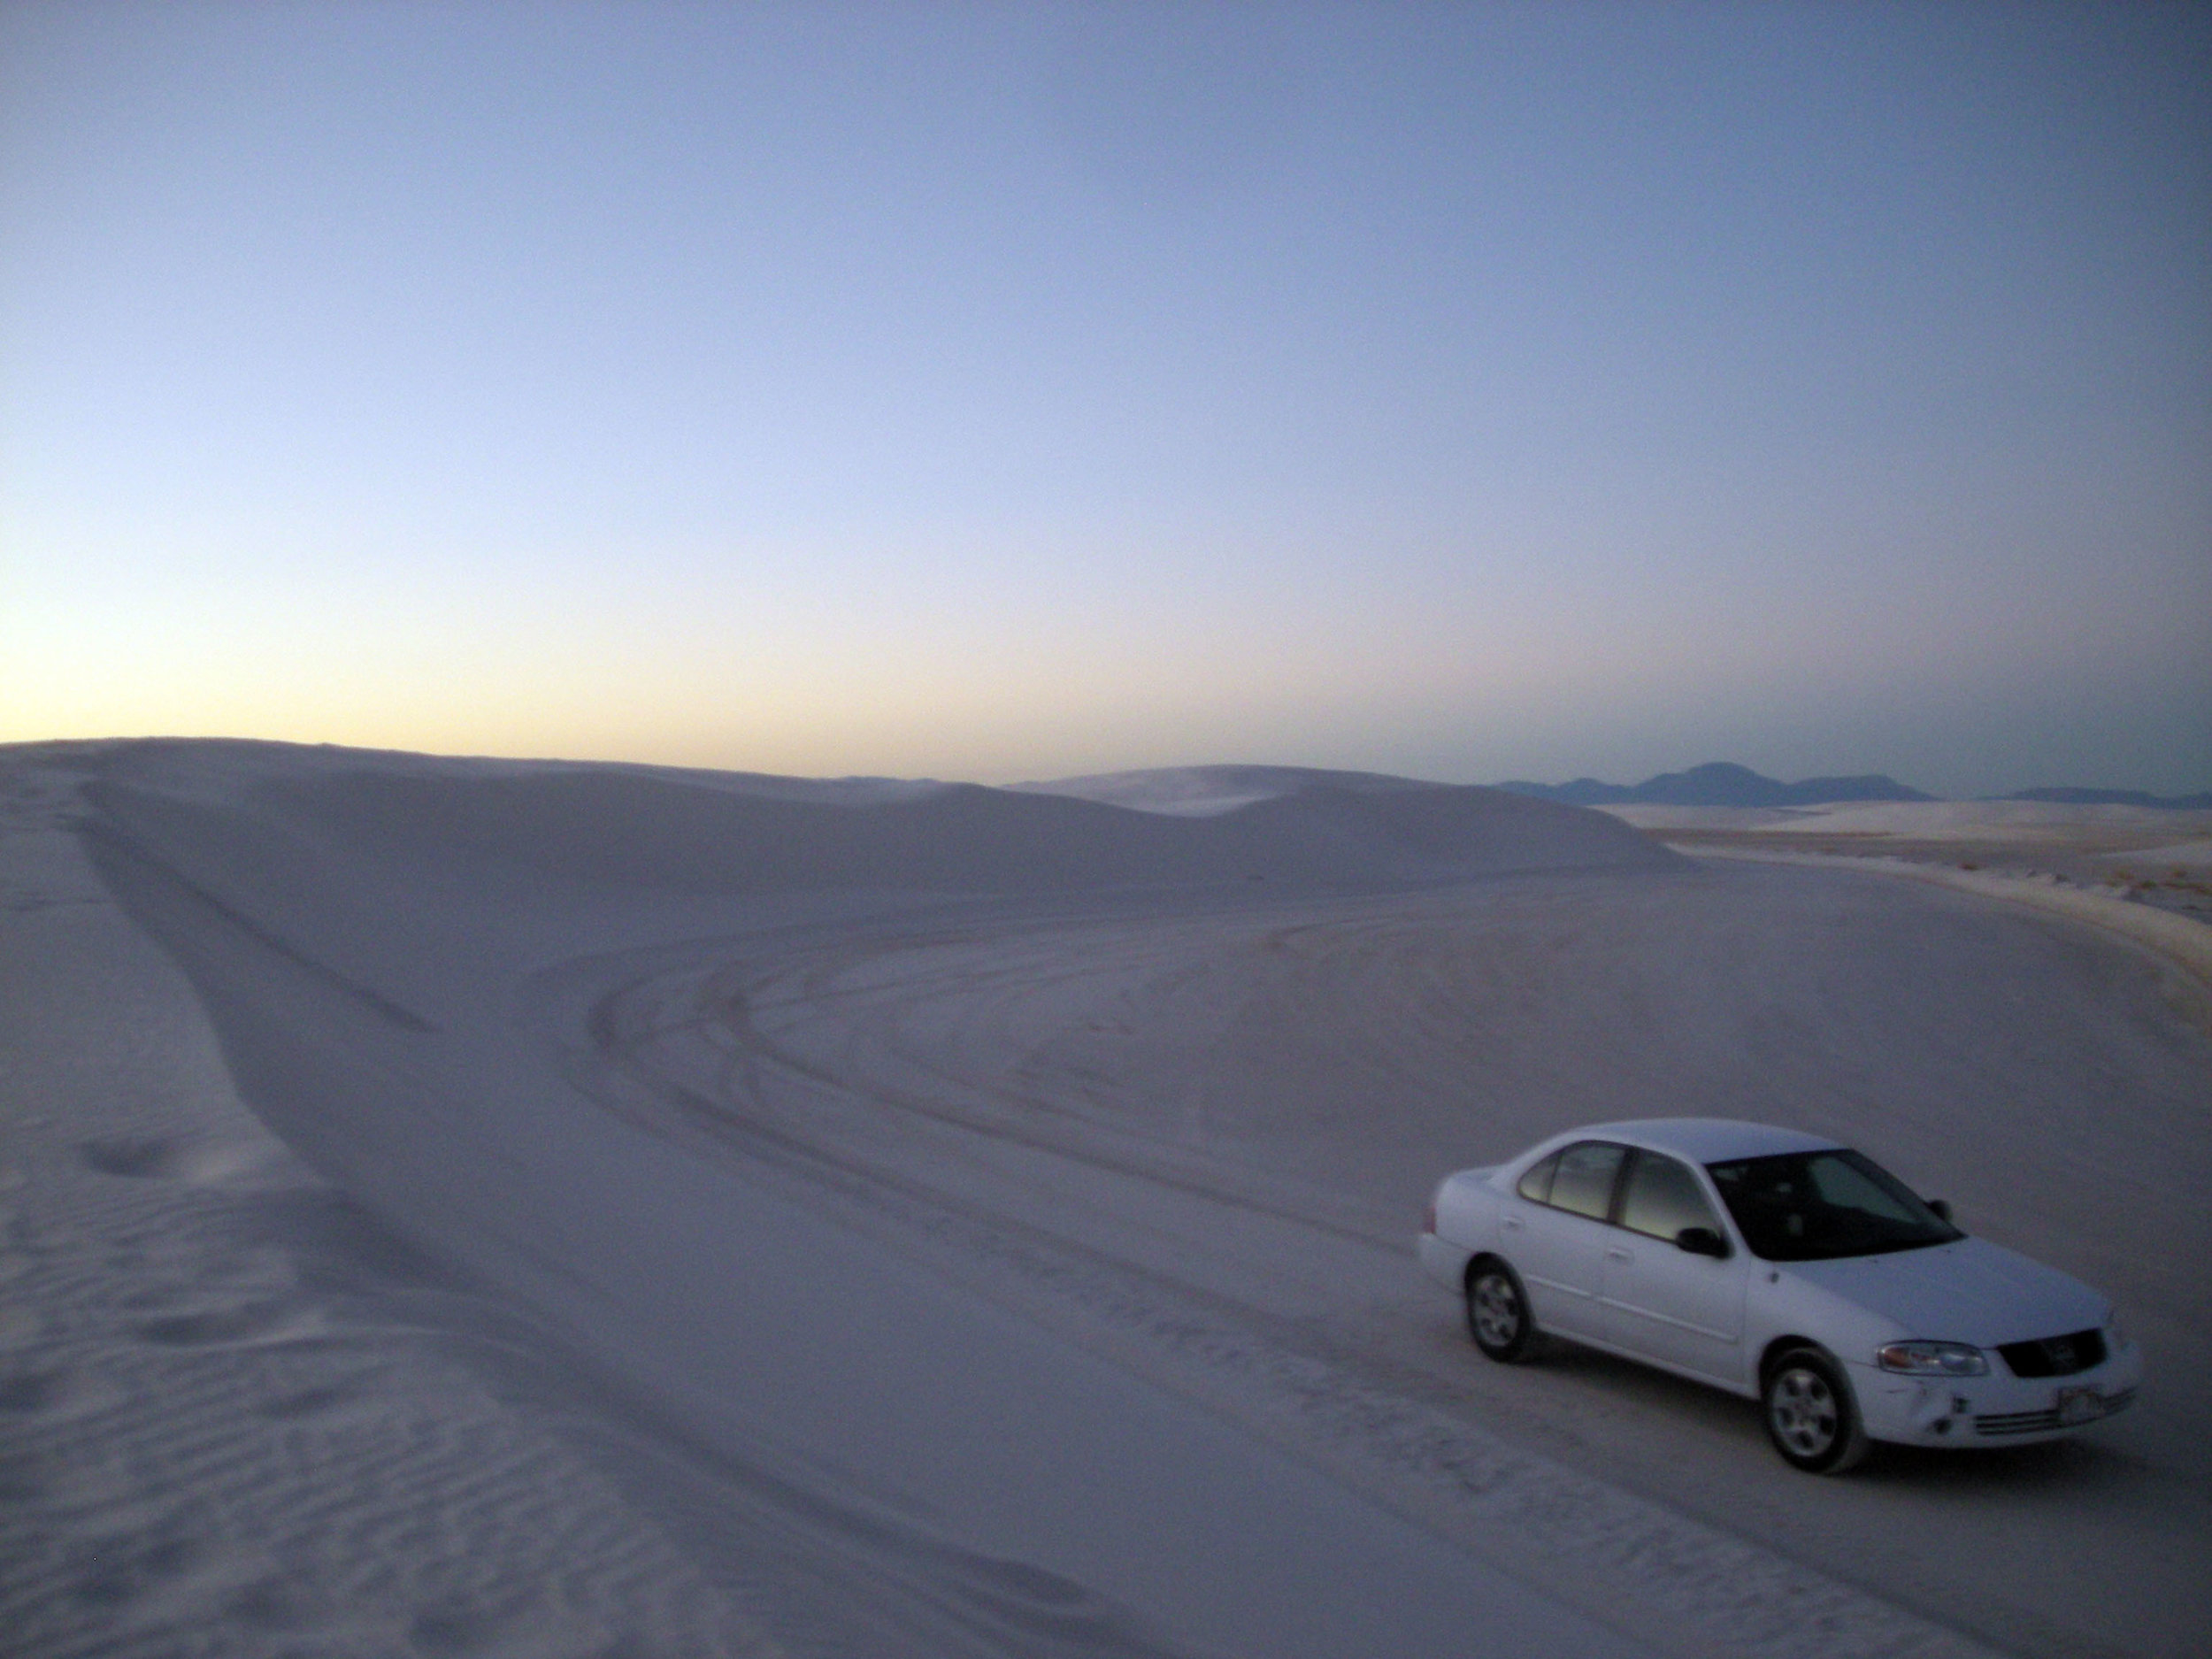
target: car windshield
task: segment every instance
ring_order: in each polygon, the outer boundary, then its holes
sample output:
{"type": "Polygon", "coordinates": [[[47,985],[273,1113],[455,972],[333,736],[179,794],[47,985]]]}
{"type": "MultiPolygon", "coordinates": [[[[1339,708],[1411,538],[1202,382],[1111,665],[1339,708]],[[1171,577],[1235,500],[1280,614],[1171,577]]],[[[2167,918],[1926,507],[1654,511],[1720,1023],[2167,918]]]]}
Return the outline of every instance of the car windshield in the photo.
{"type": "Polygon", "coordinates": [[[1769,1261],[1801,1261],[1864,1256],[1918,1248],[1950,1242],[1963,1236],[1893,1177],[1855,1150],[1838,1149],[1758,1157],[1707,1166],[1751,1252],[1769,1261]]]}

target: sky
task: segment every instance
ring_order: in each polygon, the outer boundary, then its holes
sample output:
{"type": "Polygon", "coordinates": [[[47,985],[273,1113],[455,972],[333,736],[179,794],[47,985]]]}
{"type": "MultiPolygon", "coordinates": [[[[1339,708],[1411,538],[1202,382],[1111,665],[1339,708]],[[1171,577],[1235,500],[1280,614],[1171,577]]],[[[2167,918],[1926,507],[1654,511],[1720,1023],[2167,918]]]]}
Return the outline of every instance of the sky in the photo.
{"type": "Polygon", "coordinates": [[[1945,795],[2068,783],[2180,793],[2212,787],[2212,6],[1455,5],[27,4],[0,0],[0,740],[210,733],[426,750],[1004,781],[1210,761],[1344,766],[1457,781],[1617,780],[1726,758],[1786,778],[1880,771],[1945,795]]]}

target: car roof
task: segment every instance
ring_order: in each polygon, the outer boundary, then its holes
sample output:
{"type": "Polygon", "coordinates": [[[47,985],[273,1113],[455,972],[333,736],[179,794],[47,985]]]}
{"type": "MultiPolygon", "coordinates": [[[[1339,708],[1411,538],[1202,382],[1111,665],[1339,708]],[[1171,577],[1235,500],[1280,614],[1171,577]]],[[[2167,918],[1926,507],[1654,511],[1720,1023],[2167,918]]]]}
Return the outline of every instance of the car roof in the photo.
{"type": "Polygon", "coordinates": [[[1834,1148],[1843,1144],[1831,1138],[1801,1131],[1732,1119],[1701,1118],[1675,1118],[1627,1121],[1590,1125],[1555,1138],[1552,1145],[1588,1139],[1610,1140],[1671,1154],[1701,1164],[1779,1154],[1834,1148]]]}

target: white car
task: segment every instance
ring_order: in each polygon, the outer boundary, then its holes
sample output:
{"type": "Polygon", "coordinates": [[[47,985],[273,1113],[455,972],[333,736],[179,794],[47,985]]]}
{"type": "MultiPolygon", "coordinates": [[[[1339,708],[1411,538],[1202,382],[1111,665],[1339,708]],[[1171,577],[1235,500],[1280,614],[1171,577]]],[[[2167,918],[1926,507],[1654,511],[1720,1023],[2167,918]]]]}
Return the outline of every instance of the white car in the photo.
{"type": "Polygon", "coordinates": [[[1865,1156],[1817,1135],[1734,1121],[1682,1118],[1595,1125],[1554,1136],[1504,1164],[1452,1174],[1438,1187],[1418,1250],[1427,1272],[1464,1297],[1473,1341],[1492,1360],[1519,1360],[1540,1330],[1760,1400],[1773,1445],[1789,1463],[1813,1472],[1839,1472],[1861,1460],[1870,1440],[1932,1447],[2019,1444],[2068,1434],[2130,1405],[2141,1377],[2141,1359],[2106,1299],[2068,1275],[1957,1230],[1945,1204],[1924,1202],[1865,1156]]]}

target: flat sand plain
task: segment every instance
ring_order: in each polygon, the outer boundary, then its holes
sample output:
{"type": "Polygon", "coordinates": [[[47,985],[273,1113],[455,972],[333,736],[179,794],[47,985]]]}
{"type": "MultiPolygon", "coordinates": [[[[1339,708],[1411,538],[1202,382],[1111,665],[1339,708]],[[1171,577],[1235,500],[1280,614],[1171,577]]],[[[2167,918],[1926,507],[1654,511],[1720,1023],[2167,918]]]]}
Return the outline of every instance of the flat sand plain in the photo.
{"type": "Polygon", "coordinates": [[[1741,809],[1629,805],[1601,809],[1685,850],[1810,853],[1834,857],[1883,857],[1921,864],[2026,878],[2050,877],[2200,918],[2212,918],[2212,812],[2120,806],[1998,801],[1847,803],[1792,809],[1741,809]]]}

